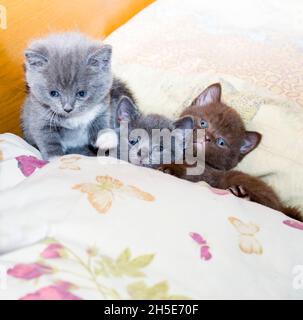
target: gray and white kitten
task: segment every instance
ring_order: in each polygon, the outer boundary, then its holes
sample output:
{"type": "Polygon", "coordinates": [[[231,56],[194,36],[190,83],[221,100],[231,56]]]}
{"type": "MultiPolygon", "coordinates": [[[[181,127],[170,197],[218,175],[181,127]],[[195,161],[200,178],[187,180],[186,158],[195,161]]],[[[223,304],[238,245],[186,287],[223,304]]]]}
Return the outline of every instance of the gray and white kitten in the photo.
{"type": "Polygon", "coordinates": [[[39,149],[44,159],[49,159],[66,154],[75,153],[91,156],[96,155],[92,148],[100,148],[98,141],[98,131],[114,126],[117,103],[122,95],[133,96],[123,82],[113,78],[111,67],[112,48],[108,45],[102,45],[99,41],[91,39],[80,33],[74,33],[54,34],[32,42],[25,52],[25,74],[28,90],[28,94],[25,101],[22,114],[22,124],[24,136],[27,141],[39,149]]]}
{"type": "Polygon", "coordinates": [[[156,168],[163,163],[170,161],[174,162],[183,159],[184,151],[189,141],[187,137],[186,129],[193,129],[194,123],[192,117],[186,117],[173,121],[166,117],[158,114],[150,114],[146,115],[142,114],[133,102],[127,97],[122,97],[117,108],[117,114],[116,118],[119,125],[119,144],[118,157],[137,165],[152,168],[156,168]],[[168,140],[163,140],[166,130],[168,140]],[[128,149],[127,159],[125,159],[125,149],[128,149]],[[127,134],[125,131],[125,125],[128,129],[127,134]],[[124,150],[120,151],[122,147],[124,150]]]}

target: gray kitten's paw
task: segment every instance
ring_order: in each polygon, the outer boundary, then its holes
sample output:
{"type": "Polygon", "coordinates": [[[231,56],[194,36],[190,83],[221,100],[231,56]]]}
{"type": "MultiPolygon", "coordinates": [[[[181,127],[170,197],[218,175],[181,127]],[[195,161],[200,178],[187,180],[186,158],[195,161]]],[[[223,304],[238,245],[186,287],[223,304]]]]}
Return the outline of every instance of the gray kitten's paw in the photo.
{"type": "Polygon", "coordinates": [[[250,202],[250,198],[244,187],[240,185],[240,186],[235,185],[228,188],[228,190],[234,195],[240,198],[242,198],[246,200],[249,200],[250,202]]]}
{"type": "Polygon", "coordinates": [[[117,148],[118,144],[118,137],[116,132],[112,130],[102,130],[99,134],[96,143],[96,147],[99,149],[103,150],[107,150],[117,148]]]}

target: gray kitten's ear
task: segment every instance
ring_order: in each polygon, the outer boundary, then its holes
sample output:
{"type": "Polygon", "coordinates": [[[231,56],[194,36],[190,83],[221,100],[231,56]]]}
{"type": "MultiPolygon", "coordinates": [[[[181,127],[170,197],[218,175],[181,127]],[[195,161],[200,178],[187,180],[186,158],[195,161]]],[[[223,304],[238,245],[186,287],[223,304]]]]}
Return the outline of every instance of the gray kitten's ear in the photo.
{"type": "Polygon", "coordinates": [[[194,101],[194,105],[195,104],[198,106],[204,107],[205,106],[213,103],[217,103],[221,101],[221,98],[222,88],[220,83],[216,83],[216,84],[211,85],[204,90],[194,101]]]}
{"type": "Polygon", "coordinates": [[[123,121],[127,121],[130,122],[138,118],[140,114],[140,112],[132,101],[132,100],[125,96],[121,98],[118,104],[117,111],[117,120],[119,123],[123,121]]]}
{"type": "Polygon", "coordinates": [[[25,53],[26,65],[30,68],[40,68],[44,66],[48,63],[48,58],[44,55],[41,53],[34,51],[30,50],[26,50],[25,53]]]}
{"type": "Polygon", "coordinates": [[[88,56],[88,58],[87,62],[88,66],[100,68],[104,68],[108,67],[111,63],[112,51],[112,47],[109,45],[103,45],[101,48],[96,50],[88,56]]]}
{"type": "Polygon", "coordinates": [[[175,121],[173,124],[174,129],[193,129],[194,127],[194,121],[193,117],[189,116],[185,116],[175,121]]]}
{"type": "Polygon", "coordinates": [[[259,144],[261,142],[262,136],[260,133],[251,131],[246,131],[245,137],[240,148],[240,152],[242,156],[243,157],[256,148],[259,144]]]}

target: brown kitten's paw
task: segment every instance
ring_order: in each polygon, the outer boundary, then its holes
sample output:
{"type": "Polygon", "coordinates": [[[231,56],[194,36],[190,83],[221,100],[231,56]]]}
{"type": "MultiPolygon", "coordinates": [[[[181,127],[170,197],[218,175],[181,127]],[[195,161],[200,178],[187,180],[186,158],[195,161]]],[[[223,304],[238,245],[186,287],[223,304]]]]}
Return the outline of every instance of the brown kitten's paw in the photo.
{"type": "Polygon", "coordinates": [[[239,185],[235,185],[228,188],[228,190],[234,195],[240,198],[242,198],[250,201],[250,198],[244,187],[240,185],[238,186],[239,185]]]}
{"type": "Polygon", "coordinates": [[[162,173],[171,174],[172,176],[173,172],[171,169],[171,168],[164,166],[160,166],[158,169],[158,170],[164,172],[162,173]]]}

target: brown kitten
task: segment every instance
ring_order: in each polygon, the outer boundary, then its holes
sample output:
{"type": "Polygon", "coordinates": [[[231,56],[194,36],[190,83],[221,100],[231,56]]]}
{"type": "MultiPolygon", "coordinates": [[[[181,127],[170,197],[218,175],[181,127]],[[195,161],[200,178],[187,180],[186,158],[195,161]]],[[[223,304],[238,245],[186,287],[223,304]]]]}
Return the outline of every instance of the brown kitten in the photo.
{"type": "Polygon", "coordinates": [[[187,108],[182,112],[181,117],[188,116],[192,116],[195,121],[195,129],[205,129],[205,134],[204,141],[193,140],[195,145],[203,145],[205,149],[205,169],[202,175],[188,175],[187,170],[190,166],[186,164],[182,165],[173,164],[160,166],[160,170],[193,182],[205,181],[215,188],[228,189],[235,195],[239,197],[243,197],[282,212],[291,217],[303,221],[303,215],[295,208],[285,207],[280,200],[272,188],[258,178],[250,176],[241,172],[231,170],[249,153],[257,147],[260,142],[262,137],[258,132],[246,131],[245,126],[239,114],[232,108],[221,102],[221,84],[213,84],[206,89],[193,101],[192,105],[187,108]]]}

